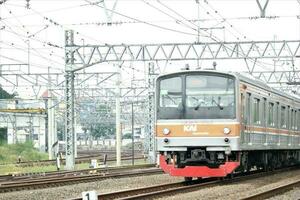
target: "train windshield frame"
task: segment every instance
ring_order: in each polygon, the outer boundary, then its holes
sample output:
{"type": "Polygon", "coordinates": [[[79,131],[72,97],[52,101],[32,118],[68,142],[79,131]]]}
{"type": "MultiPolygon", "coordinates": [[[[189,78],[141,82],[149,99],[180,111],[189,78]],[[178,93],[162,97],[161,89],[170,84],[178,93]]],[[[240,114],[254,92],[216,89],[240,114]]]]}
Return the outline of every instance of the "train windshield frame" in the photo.
{"type": "Polygon", "coordinates": [[[158,79],[157,96],[157,119],[236,119],[236,81],[235,77],[231,75],[212,73],[186,73],[184,74],[176,74],[168,76],[163,76],[158,79]]]}

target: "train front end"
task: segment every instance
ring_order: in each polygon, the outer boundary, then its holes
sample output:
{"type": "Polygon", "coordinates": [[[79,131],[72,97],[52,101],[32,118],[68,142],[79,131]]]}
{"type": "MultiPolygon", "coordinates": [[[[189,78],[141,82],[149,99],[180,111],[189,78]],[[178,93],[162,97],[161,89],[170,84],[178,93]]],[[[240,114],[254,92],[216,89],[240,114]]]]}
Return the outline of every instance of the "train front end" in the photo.
{"type": "Polygon", "coordinates": [[[236,77],[234,75],[212,71],[186,71],[182,72],[163,75],[157,78],[156,87],[156,147],[159,154],[159,160],[161,168],[167,173],[173,176],[192,177],[224,177],[233,172],[239,165],[240,161],[239,150],[240,130],[238,102],[238,85],[236,77]]]}

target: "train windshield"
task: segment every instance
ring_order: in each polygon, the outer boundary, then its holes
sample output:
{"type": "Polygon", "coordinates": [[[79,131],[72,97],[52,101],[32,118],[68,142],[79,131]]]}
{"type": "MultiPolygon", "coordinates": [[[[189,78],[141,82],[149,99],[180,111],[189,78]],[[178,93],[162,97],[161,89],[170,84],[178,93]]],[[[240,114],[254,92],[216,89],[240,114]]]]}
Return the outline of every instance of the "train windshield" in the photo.
{"type": "Polygon", "coordinates": [[[174,78],[169,78],[161,80],[160,82],[160,86],[159,107],[158,117],[164,119],[178,119],[182,118],[183,105],[182,100],[183,100],[182,96],[183,96],[182,82],[182,78],[180,77],[172,77],[174,78]]]}
{"type": "Polygon", "coordinates": [[[186,105],[185,114],[185,119],[231,119],[235,118],[235,94],[234,89],[235,85],[234,83],[234,79],[230,77],[215,76],[203,75],[194,75],[192,76],[187,76],[186,79],[185,104],[186,105]]]}
{"type": "Polygon", "coordinates": [[[198,74],[196,75],[185,75],[167,78],[160,80],[159,89],[159,98],[157,114],[158,119],[235,119],[235,82],[233,76],[222,76],[198,74]]]}

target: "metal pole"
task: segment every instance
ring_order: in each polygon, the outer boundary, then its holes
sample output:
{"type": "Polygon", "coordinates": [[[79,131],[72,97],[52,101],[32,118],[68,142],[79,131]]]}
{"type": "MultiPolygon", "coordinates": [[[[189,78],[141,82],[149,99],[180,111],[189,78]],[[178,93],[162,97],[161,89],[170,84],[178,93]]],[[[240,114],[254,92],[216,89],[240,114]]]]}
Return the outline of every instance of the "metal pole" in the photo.
{"type": "Polygon", "coordinates": [[[132,125],[131,123],[132,127],[132,165],[134,165],[134,102],[132,102],[132,125]]]}
{"type": "Polygon", "coordinates": [[[148,126],[147,132],[148,148],[149,162],[152,163],[156,163],[155,141],[154,134],[154,124],[155,118],[154,103],[155,105],[154,96],[154,89],[155,91],[154,84],[154,73],[155,73],[154,69],[154,65],[153,63],[149,63],[148,70],[148,122],[147,126],[148,126]]]}
{"type": "Polygon", "coordinates": [[[74,63],[74,51],[72,51],[72,47],[74,46],[74,33],[72,30],[69,30],[65,31],[65,73],[66,71],[65,78],[65,82],[66,86],[65,93],[65,102],[66,106],[65,117],[65,123],[66,145],[66,165],[65,169],[68,170],[73,170],[75,167],[75,159],[74,150],[75,146],[74,129],[74,98],[75,94],[74,85],[74,69],[73,71],[74,63]]]}
{"type": "Polygon", "coordinates": [[[75,166],[75,154],[74,147],[75,149],[74,130],[74,72],[67,72],[66,75],[66,106],[65,119],[66,127],[65,125],[66,141],[66,170],[74,170],[75,166]]]}
{"type": "Polygon", "coordinates": [[[49,159],[53,159],[55,157],[52,146],[55,142],[55,126],[54,109],[53,107],[54,105],[51,93],[48,90],[48,99],[47,103],[48,103],[47,109],[48,123],[48,133],[47,131],[48,137],[48,151],[49,159]]]}
{"type": "Polygon", "coordinates": [[[46,97],[45,102],[45,110],[47,111],[45,119],[45,151],[48,152],[49,152],[49,148],[48,141],[49,140],[48,135],[48,121],[49,117],[47,116],[49,116],[48,107],[48,100],[46,97]]]}
{"type": "Polygon", "coordinates": [[[117,66],[117,73],[116,90],[116,154],[117,166],[121,166],[121,149],[122,141],[121,137],[122,137],[121,133],[120,120],[120,101],[121,91],[120,87],[121,81],[121,67],[119,66],[117,66]]]}

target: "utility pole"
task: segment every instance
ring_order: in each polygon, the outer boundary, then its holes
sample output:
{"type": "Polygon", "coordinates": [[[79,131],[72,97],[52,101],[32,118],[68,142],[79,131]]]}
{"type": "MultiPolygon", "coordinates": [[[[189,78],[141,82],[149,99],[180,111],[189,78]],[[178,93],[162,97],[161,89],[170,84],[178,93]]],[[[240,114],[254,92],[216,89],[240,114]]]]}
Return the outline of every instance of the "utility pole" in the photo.
{"type": "Polygon", "coordinates": [[[55,115],[53,99],[52,95],[49,90],[48,92],[47,109],[47,126],[48,144],[48,153],[49,159],[53,159],[54,157],[53,151],[52,147],[55,142],[55,132],[56,134],[55,127],[55,115]]]}
{"type": "Polygon", "coordinates": [[[260,10],[260,14],[261,18],[265,18],[266,14],[266,9],[268,5],[269,1],[270,0],[266,0],[264,6],[261,5],[261,1],[260,0],[256,0],[256,2],[260,10]]]}
{"type": "Polygon", "coordinates": [[[33,116],[30,112],[29,117],[29,123],[28,121],[29,129],[29,140],[33,142],[34,138],[33,137],[34,130],[33,125],[33,116]]]}
{"type": "MultiPolygon", "coordinates": [[[[197,42],[199,45],[200,41],[200,4],[199,0],[196,0],[197,6],[197,16],[198,20],[197,27],[197,42]]],[[[197,59],[197,68],[200,69],[199,63],[199,59],[197,59]]]]}
{"type": "Polygon", "coordinates": [[[134,165],[134,103],[132,100],[132,106],[131,104],[132,111],[131,116],[132,114],[131,120],[132,120],[131,124],[132,128],[131,126],[132,130],[132,165],[134,165]]]}
{"type": "Polygon", "coordinates": [[[121,67],[120,65],[116,65],[117,69],[117,73],[116,88],[116,156],[117,166],[121,166],[121,154],[122,138],[121,129],[120,124],[121,126],[120,119],[121,112],[120,107],[120,101],[121,91],[120,87],[121,83],[121,67]]]}
{"type": "Polygon", "coordinates": [[[28,47],[27,52],[28,67],[28,74],[30,74],[30,40],[29,36],[27,41],[26,39],[27,43],[27,49],[28,47]]]}

